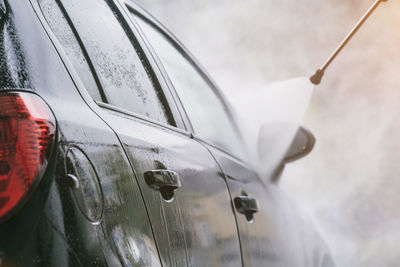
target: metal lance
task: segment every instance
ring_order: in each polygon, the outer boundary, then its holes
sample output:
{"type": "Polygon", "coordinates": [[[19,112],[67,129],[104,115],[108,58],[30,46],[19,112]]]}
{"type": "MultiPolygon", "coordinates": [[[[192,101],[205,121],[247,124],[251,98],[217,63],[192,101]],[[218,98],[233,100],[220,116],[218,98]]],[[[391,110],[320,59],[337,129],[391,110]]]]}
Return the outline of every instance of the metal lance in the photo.
{"type": "Polygon", "coordinates": [[[314,84],[316,85],[320,84],[321,81],[325,72],[325,71],[342,50],[352,38],[363,25],[365,22],[370,16],[377,8],[382,2],[386,2],[389,0],[376,0],[375,2],[363,16],[356,25],[341,43],[336,49],[333,53],[324,64],[321,68],[318,69],[314,75],[310,77],[310,81],[314,84]]]}

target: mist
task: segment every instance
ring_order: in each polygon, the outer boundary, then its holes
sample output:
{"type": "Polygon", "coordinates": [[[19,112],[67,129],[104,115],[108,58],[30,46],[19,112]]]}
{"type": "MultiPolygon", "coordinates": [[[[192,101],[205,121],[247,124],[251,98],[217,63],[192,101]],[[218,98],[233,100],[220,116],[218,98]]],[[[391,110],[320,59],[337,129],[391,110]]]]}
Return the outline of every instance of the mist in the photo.
{"type": "MultiPolygon", "coordinates": [[[[325,74],[322,84],[314,89],[313,96],[303,117],[302,123],[313,132],[317,139],[317,143],[312,153],[304,159],[288,165],[279,185],[308,208],[331,249],[338,266],[400,266],[399,244],[400,240],[400,193],[400,164],[396,163],[400,155],[400,128],[398,124],[398,110],[400,106],[400,75],[396,75],[400,68],[400,15],[400,1],[388,1],[380,6],[325,74]]],[[[233,0],[168,0],[142,0],[138,2],[153,14],[181,40],[209,72],[226,95],[234,100],[234,96],[268,89],[273,83],[301,76],[310,76],[324,61],[373,2],[368,0],[284,0],[276,1],[254,0],[245,1],[233,0]]]]}

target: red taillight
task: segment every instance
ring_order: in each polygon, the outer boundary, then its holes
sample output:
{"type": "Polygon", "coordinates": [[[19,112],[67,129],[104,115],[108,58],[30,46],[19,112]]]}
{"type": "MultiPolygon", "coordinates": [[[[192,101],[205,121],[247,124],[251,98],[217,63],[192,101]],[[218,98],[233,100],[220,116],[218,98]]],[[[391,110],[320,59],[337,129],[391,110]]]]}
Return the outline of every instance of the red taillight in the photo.
{"type": "Polygon", "coordinates": [[[54,137],[55,131],[55,119],[50,109],[47,105],[41,98],[34,94],[22,92],[10,92],[6,93],[0,93],[0,220],[10,213],[16,207],[29,195],[38,183],[46,167],[54,137]]]}

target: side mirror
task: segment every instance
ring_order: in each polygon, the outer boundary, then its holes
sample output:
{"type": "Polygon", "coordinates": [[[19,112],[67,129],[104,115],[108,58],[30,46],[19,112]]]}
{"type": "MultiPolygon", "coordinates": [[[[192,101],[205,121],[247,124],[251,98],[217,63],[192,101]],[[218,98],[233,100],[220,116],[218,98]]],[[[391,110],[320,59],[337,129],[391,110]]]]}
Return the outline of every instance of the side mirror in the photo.
{"type": "Polygon", "coordinates": [[[265,124],[260,128],[257,147],[259,160],[267,176],[270,176],[272,180],[276,182],[279,178],[286,164],[295,161],[308,155],[312,150],[315,144],[316,140],[313,134],[308,130],[303,127],[293,123],[283,122],[274,122],[265,124]]]}
{"type": "Polygon", "coordinates": [[[310,153],[314,147],[316,140],[313,134],[307,129],[301,126],[300,126],[283,160],[284,164],[295,161],[299,159],[304,157],[310,153]]]}

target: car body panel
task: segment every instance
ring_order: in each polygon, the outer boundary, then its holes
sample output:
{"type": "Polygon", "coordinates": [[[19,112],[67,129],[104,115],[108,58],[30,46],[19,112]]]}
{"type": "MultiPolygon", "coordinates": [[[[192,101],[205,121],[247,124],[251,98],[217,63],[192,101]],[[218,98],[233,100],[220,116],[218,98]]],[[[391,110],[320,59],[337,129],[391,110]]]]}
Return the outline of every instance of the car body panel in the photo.
{"type": "Polygon", "coordinates": [[[137,176],[146,204],[153,227],[161,258],[165,266],[208,266],[241,265],[240,246],[233,212],[230,203],[230,198],[224,178],[210,153],[201,145],[186,134],[178,133],[154,124],[144,122],[139,119],[113,111],[109,111],[109,116],[103,116],[110,125],[118,134],[124,146],[137,176]],[[148,171],[161,169],[175,171],[179,176],[183,186],[175,191],[175,199],[169,202],[163,199],[159,192],[149,187],[145,182],[144,173],[148,171]]]}
{"type": "Polygon", "coordinates": [[[295,222],[299,228],[301,223],[295,211],[291,206],[289,200],[284,198],[284,194],[275,184],[264,185],[257,174],[248,167],[248,165],[218,149],[208,146],[226,176],[231,194],[233,199],[240,196],[247,196],[257,201],[259,210],[253,215],[254,219],[249,221],[244,214],[239,213],[236,208],[237,223],[239,230],[241,242],[244,266],[314,266],[305,262],[304,263],[303,242],[294,224],[295,222]]]}
{"type": "MultiPolygon", "coordinates": [[[[8,3],[10,10],[9,25],[13,25],[12,36],[14,45],[6,47],[7,54],[0,67],[14,79],[0,90],[20,90],[24,86],[23,90],[37,93],[48,103],[57,120],[57,138],[51,162],[38,188],[31,198],[18,214],[0,226],[0,253],[1,263],[13,266],[122,266],[133,262],[139,266],[160,265],[158,254],[142,198],[135,178],[123,149],[115,133],[93,111],[84,100],[77,89],[81,84],[78,79],[73,81],[39,21],[29,1],[13,1],[8,3]],[[66,174],[71,170],[66,170],[65,157],[66,151],[72,147],[78,148],[89,160],[94,168],[100,182],[104,208],[103,215],[95,222],[89,220],[77,205],[73,190],[66,184],[66,174]],[[11,57],[16,49],[19,55],[16,59],[11,57]],[[23,75],[15,75],[20,68],[23,75]]],[[[79,177],[82,186],[93,177],[79,177]]],[[[84,166],[86,160],[74,164],[84,166]]],[[[7,40],[3,41],[0,45],[8,45],[7,40]]]]}

